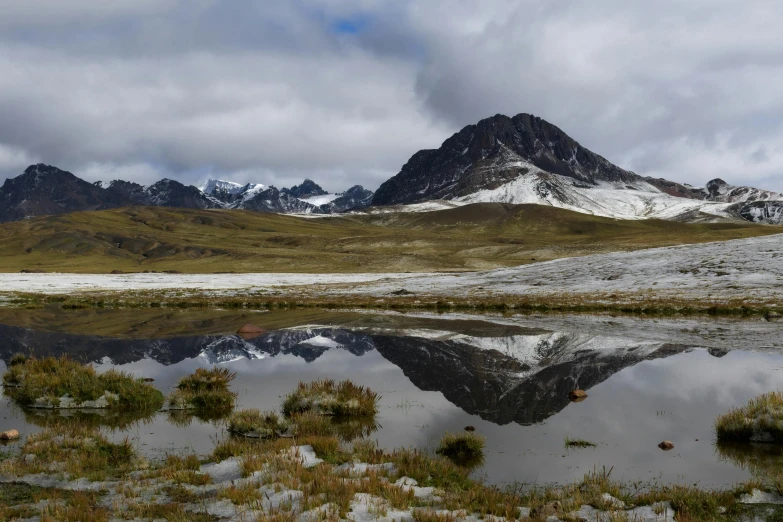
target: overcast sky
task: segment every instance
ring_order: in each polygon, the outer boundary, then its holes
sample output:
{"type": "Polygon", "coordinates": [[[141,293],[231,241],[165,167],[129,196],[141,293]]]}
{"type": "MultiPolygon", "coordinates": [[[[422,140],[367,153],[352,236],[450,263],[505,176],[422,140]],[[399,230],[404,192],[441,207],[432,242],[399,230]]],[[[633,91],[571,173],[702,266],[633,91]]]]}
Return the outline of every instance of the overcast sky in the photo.
{"type": "Polygon", "coordinates": [[[530,112],[555,124],[590,149],[637,173],[697,184],[716,178],[783,191],[783,39],[780,35],[783,13],[778,0],[659,0],[651,3],[622,0],[418,0],[0,0],[0,180],[19,174],[28,164],[45,161],[90,180],[128,179],[147,184],[165,176],[192,183],[210,177],[288,186],[310,176],[328,189],[339,190],[358,183],[373,189],[393,174],[420,148],[435,148],[462,127],[492,115],[530,112]]]}

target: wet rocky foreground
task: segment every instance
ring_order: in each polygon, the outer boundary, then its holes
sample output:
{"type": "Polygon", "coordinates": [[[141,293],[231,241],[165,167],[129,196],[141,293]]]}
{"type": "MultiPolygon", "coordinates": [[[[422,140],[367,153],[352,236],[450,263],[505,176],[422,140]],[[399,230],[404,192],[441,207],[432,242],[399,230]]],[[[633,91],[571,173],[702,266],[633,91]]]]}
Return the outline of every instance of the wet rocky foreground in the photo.
{"type": "MultiPolygon", "coordinates": [[[[59,356],[66,353],[101,372],[113,367],[147,379],[167,395],[181,378],[199,368],[224,367],[236,373],[237,407],[279,411],[281,398],[301,381],[350,378],[381,393],[378,415],[372,428],[354,431],[352,440],[340,435],[337,450],[324,442],[287,439],[248,449],[243,442],[235,455],[215,456],[216,447],[233,444],[224,419],[167,411],[136,418],[104,411],[26,409],[7,401],[2,407],[3,427],[18,429],[22,437],[4,447],[2,502],[31,519],[62,519],[67,512],[89,504],[102,519],[229,520],[468,520],[472,517],[516,519],[557,517],[562,520],[668,520],[689,510],[691,520],[770,518],[779,500],[774,486],[783,457],[774,447],[716,445],[713,430],[714,418],[760,393],[779,388],[782,361],[772,323],[696,320],[641,321],[627,318],[545,317],[383,316],[329,313],[300,324],[275,324],[283,319],[264,314],[219,319],[195,335],[167,334],[159,324],[155,336],[132,334],[151,323],[111,327],[125,334],[95,335],[73,328],[40,329],[18,324],[0,325],[5,340],[0,357],[6,362],[17,352],[59,356]],[[52,469],[42,469],[34,453],[23,453],[30,437],[42,437],[63,424],[97,429],[113,445],[128,439],[136,455],[120,477],[76,476],[54,461],[52,469]],[[460,484],[432,474],[418,476],[395,448],[414,449],[430,462],[442,461],[433,451],[444,432],[461,432],[468,425],[487,440],[483,462],[472,469],[459,469],[460,484]],[[247,335],[235,334],[239,323],[273,327],[247,335]],[[342,496],[334,498],[306,481],[328,485],[342,496]],[[353,450],[362,440],[378,445],[373,452],[353,450]],[[15,473],[13,462],[24,463],[37,473],[15,473]],[[467,490],[494,500],[494,504],[464,497],[467,490]],[[584,389],[588,397],[572,402],[569,391],[584,389]],[[674,448],[664,452],[657,447],[662,440],[672,440],[674,448]],[[592,446],[568,446],[569,439],[590,442],[592,446]]],[[[71,315],[73,325],[86,321],[83,316],[71,315]]],[[[189,321],[184,313],[174,323],[189,321]]]]}

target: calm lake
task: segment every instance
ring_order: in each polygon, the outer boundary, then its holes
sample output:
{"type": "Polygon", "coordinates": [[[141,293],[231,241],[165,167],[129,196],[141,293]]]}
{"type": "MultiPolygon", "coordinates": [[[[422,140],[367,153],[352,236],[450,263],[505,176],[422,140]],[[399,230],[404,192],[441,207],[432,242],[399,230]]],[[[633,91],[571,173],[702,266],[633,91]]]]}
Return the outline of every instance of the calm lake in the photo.
{"type": "MultiPolygon", "coordinates": [[[[712,428],[715,417],[763,392],[783,388],[783,323],[762,320],[652,319],[584,315],[492,316],[340,312],[264,312],[201,310],[64,311],[53,307],[42,310],[0,309],[0,374],[13,354],[66,355],[104,371],[112,367],[154,380],[154,385],[167,395],[181,378],[201,366],[224,365],[238,374],[231,388],[238,393],[238,407],[278,410],[283,397],[300,382],[323,378],[350,379],[382,394],[377,430],[370,435],[384,448],[405,447],[434,448],[443,433],[472,426],[486,438],[486,460],[474,473],[492,483],[551,484],[573,482],[595,468],[612,468],[613,479],[724,486],[748,479],[767,463],[777,466],[783,456],[759,447],[754,453],[716,446],[712,428]],[[233,333],[246,322],[265,328],[267,333],[246,339],[233,333]],[[569,437],[592,441],[596,448],[565,449],[564,441],[569,437]],[[569,401],[568,392],[576,388],[586,389],[590,397],[579,403],[569,401]],[[662,440],[672,440],[676,448],[665,453],[656,446],[662,440]]],[[[106,422],[114,438],[130,437],[142,452],[155,459],[174,452],[210,453],[216,442],[228,436],[221,422],[159,414],[133,422],[106,422]]],[[[0,429],[14,428],[28,435],[52,419],[40,412],[24,412],[4,397],[0,402],[0,429]]]]}

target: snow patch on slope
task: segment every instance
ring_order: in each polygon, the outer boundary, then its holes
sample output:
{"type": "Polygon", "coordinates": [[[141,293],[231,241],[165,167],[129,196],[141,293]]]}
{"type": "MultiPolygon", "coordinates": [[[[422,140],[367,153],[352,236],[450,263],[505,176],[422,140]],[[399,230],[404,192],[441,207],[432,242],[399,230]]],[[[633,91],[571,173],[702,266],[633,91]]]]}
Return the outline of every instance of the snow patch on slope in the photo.
{"type": "Polygon", "coordinates": [[[510,182],[493,189],[482,190],[454,200],[463,204],[484,203],[541,204],[594,215],[619,219],[673,219],[692,212],[700,212],[718,218],[729,218],[727,211],[730,204],[675,197],[664,193],[646,182],[627,183],[602,181],[594,185],[587,185],[575,179],[545,172],[531,164],[523,161],[514,161],[513,167],[529,169],[527,173],[510,182]]]}
{"type": "Polygon", "coordinates": [[[322,195],[305,198],[297,198],[300,200],[315,206],[317,207],[323,205],[330,203],[335,200],[341,196],[338,194],[325,194],[327,195],[322,195]]]}
{"type": "Polygon", "coordinates": [[[258,184],[240,184],[235,182],[215,179],[210,179],[198,186],[198,187],[202,192],[208,195],[212,195],[215,191],[219,190],[231,194],[239,194],[245,190],[250,188],[254,188],[258,187],[259,190],[263,190],[264,185],[258,184]]]}

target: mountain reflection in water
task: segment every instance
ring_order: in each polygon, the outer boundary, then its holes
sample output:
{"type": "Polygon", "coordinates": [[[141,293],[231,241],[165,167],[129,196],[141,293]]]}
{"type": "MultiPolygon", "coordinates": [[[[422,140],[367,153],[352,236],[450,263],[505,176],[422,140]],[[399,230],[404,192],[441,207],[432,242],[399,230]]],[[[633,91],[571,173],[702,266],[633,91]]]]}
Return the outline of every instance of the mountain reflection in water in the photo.
{"type": "Polygon", "coordinates": [[[604,381],[617,372],[642,361],[667,357],[688,350],[685,346],[664,343],[570,333],[535,332],[501,337],[479,337],[449,332],[422,330],[379,333],[331,328],[308,327],[278,330],[249,339],[236,335],[210,335],[156,339],[124,339],[39,331],[13,326],[0,325],[0,335],[5,340],[0,349],[0,358],[6,361],[16,352],[40,356],[65,355],[85,363],[109,362],[120,366],[149,358],[167,366],[198,357],[208,364],[219,364],[239,360],[293,355],[311,363],[330,350],[344,350],[358,357],[375,350],[387,360],[399,367],[415,386],[424,391],[439,391],[451,402],[465,411],[497,424],[515,423],[526,425],[542,422],[569,405],[568,392],[577,388],[588,389],[604,381]]]}
{"type": "MultiPolygon", "coordinates": [[[[239,375],[231,386],[238,394],[239,408],[279,409],[282,399],[299,381],[351,379],[382,394],[377,426],[345,427],[361,429],[384,448],[413,447],[432,450],[445,431],[456,432],[471,424],[486,439],[485,462],[477,472],[495,484],[517,481],[532,483],[573,482],[595,467],[613,467],[615,475],[624,479],[725,486],[756,476],[776,475],[781,456],[764,448],[716,448],[713,444],[713,419],[758,394],[783,387],[783,363],[778,324],[756,321],[641,318],[573,315],[492,317],[445,314],[368,314],[353,312],[148,311],[68,311],[51,309],[0,311],[0,359],[7,361],[15,353],[67,356],[105,370],[114,366],[140,377],[149,377],[164,394],[197,368],[221,363],[239,375]],[[251,339],[225,334],[251,321],[272,331],[251,339]],[[595,448],[568,451],[562,444],[570,436],[597,443],[595,448]],[[590,398],[578,404],[569,403],[568,392],[576,388],[587,389],[590,398]],[[675,450],[663,453],[656,445],[662,440],[674,440],[675,450]]],[[[141,420],[92,412],[24,412],[7,400],[0,402],[0,416],[26,436],[53,422],[86,422],[102,426],[118,441],[128,436],[146,457],[153,458],[179,451],[208,455],[227,435],[223,422],[159,413],[141,420]]]]}

